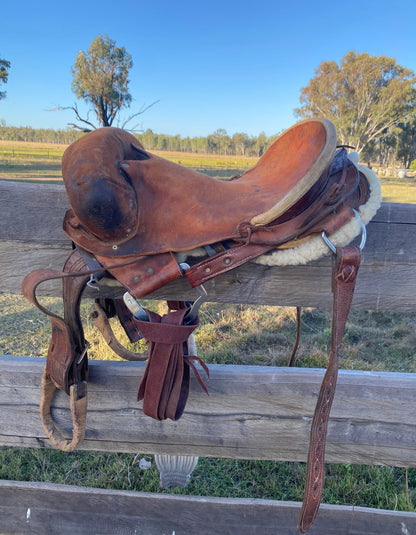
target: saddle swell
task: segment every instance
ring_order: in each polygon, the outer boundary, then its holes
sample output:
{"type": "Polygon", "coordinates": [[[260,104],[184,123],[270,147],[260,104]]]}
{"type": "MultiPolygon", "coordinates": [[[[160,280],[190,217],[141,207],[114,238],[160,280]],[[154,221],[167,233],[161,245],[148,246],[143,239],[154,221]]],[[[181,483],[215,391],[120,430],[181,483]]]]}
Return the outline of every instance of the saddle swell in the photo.
{"type": "MultiPolygon", "coordinates": [[[[192,287],[254,259],[269,265],[299,264],[329,253],[328,243],[334,251],[332,282],[333,316],[330,357],[312,422],[304,500],[298,526],[300,532],[305,533],[314,521],[322,495],[325,442],[330,409],[335,392],[340,346],[352,299],[361,256],[361,246],[346,247],[376,212],[380,204],[380,188],[375,175],[352,160],[344,148],[337,150],[335,127],[327,119],[311,119],[297,124],[278,137],[254,167],[235,180],[220,181],[148,153],[132,135],[123,130],[107,127],[88,133],[66,150],[62,162],[62,172],[71,207],[64,217],[63,229],[76,246],[62,273],[52,272],[64,280],[64,320],[49,313],[59,344],[51,343],[43,384],[42,415],[45,431],[58,447],[73,449],[82,441],[85,418],[80,409],[73,409],[73,439],[65,441],[49,415],[54,386],[71,393],[71,404],[78,397],[82,411],[86,410],[86,345],[78,312],[80,295],[89,275],[109,273],[121,283],[133,299],[145,296],[171,281],[185,275],[192,287]],[[77,277],[76,291],[71,290],[70,277],[77,277]],[[362,214],[365,223],[357,223],[356,214],[362,214]],[[202,247],[204,259],[197,258],[202,247]],[[182,264],[184,257],[190,265],[182,264]]],[[[203,389],[207,390],[195,366],[196,361],[209,377],[209,370],[197,356],[190,353],[187,339],[198,324],[197,312],[193,315],[191,303],[179,303],[169,307],[177,309],[161,317],[143,309],[139,315],[122,313],[119,317],[131,340],[144,334],[150,342],[150,352],[138,396],[145,414],[158,419],[181,417],[188,396],[191,369],[203,389]]],[[[38,307],[35,291],[38,284],[45,280],[45,269],[28,275],[24,283],[24,293],[38,307]]],[[[101,315],[97,327],[107,330],[104,335],[116,350],[118,346],[101,315]]],[[[126,349],[119,354],[124,358],[138,359],[126,349]]]]}

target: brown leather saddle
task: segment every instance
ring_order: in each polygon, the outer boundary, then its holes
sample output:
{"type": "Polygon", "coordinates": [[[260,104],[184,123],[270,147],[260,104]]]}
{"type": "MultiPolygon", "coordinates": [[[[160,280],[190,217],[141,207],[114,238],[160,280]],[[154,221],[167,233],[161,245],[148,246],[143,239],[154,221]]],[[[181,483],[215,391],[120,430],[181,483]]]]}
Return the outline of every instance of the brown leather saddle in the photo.
{"type": "Polygon", "coordinates": [[[329,414],[335,390],[340,345],[352,298],[363,245],[344,246],[361,230],[365,234],[365,225],[378,207],[377,188],[361,166],[352,163],[345,148],[337,148],[335,128],[329,120],[311,119],[297,124],[282,134],[271,146],[254,167],[241,176],[228,181],[220,181],[148,153],[132,134],[116,128],[103,128],[87,134],[67,148],[62,161],[63,177],[71,207],[64,217],[64,230],[75,246],[62,271],[38,270],[29,274],[23,284],[23,294],[51,317],[52,337],[42,383],[41,416],[45,431],[57,447],[67,451],[75,449],[84,437],[87,406],[87,347],[79,314],[79,304],[85,284],[97,284],[102,276],[115,277],[126,290],[124,299],[100,300],[96,303],[95,320],[110,346],[124,358],[137,359],[142,358],[119,345],[111,331],[107,318],[117,315],[132,342],[144,336],[150,343],[146,368],[138,392],[145,414],[157,419],[179,419],[184,410],[189,391],[190,371],[194,372],[202,388],[208,391],[195,365],[200,364],[208,376],[208,367],[195,355],[190,354],[188,340],[198,323],[198,308],[205,298],[202,283],[255,258],[264,263],[296,263],[313,258],[319,245],[334,256],[332,281],[333,301],[333,330],[329,363],[319,395],[312,424],[305,493],[298,529],[306,533],[315,518],[322,495],[325,441],[329,414]],[[170,312],[162,317],[141,307],[137,300],[171,281],[184,276],[202,295],[195,303],[169,302],[170,312]],[[42,281],[63,278],[64,319],[43,308],[36,299],[36,288],[42,281]],[[69,439],[53,420],[49,410],[56,387],[69,393],[73,422],[73,434],[69,439]],[[365,222],[357,222],[361,213],[365,222]]]}

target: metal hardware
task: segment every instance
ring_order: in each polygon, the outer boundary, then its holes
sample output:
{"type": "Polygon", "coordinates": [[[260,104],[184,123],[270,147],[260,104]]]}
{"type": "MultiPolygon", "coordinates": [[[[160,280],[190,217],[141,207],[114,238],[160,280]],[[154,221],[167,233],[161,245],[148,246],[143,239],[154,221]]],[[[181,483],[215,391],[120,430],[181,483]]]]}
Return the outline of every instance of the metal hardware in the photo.
{"type": "MultiPolygon", "coordinates": [[[[367,237],[367,233],[366,228],[363,222],[359,213],[354,208],[353,210],[354,214],[359,220],[361,227],[361,241],[359,247],[362,251],[364,247],[366,242],[367,237]]],[[[322,238],[326,244],[335,255],[337,252],[336,246],[331,242],[325,232],[324,231],[320,234],[322,238]]]]}
{"type": "Polygon", "coordinates": [[[91,274],[89,280],[86,284],[89,287],[98,291],[100,290],[99,285],[99,279],[96,274],[91,274]]]}
{"type": "Polygon", "coordinates": [[[184,318],[184,324],[187,325],[193,324],[198,315],[200,307],[207,301],[208,295],[204,287],[201,285],[194,288],[199,292],[199,296],[192,304],[190,309],[184,318]]]}
{"type": "MultiPolygon", "coordinates": [[[[199,294],[199,296],[192,304],[189,311],[185,316],[183,321],[184,325],[189,325],[193,323],[196,319],[198,315],[199,310],[203,303],[207,301],[208,295],[203,285],[200,285],[195,288],[199,294]]],[[[180,263],[179,266],[183,272],[190,268],[189,264],[185,263],[180,263]]]]}
{"type": "Polygon", "coordinates": [[[141,321],[150,321],[147,313],[133,296],[127,292],[123,296],[124,302],[128,308],[135,318],[141,321]]]}

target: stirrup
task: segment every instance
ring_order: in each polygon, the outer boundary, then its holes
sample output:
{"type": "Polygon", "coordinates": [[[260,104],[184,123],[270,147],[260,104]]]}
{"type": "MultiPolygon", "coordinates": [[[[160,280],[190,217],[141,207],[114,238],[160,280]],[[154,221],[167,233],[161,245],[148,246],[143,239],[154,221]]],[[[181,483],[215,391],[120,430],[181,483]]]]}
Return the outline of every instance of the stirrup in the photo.
{"type": "Polygon", "coordinates": [[[87,385],[85,380],[70,386],[70,404],[72,419],[72,439],[67,439],[62,429],[53,419],[51,412],[51,404],[57,387],[47,374],[45,367],[43,372],[41,386],[40,414],[42,425],[48,437],[55,446],[63,451],[69,452],[73,451],[80,445],[84,438],[86,427],[87,401],[87,385]]]}

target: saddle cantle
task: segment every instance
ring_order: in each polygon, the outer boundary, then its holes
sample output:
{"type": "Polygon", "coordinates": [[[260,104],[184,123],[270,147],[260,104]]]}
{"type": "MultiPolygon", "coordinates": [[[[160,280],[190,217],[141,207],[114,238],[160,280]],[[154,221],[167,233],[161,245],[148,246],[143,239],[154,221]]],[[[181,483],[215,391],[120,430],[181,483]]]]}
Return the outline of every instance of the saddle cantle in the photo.
{"type": "Polygon", "coordinates": [[[150,341],[148,360],[138,394],[146,414],[157,419],[178,419],[183,413],[188,395],[191,369],[204,391],[208,391],[194,364],[200,364],[208,376],[209,370],[197,356],[191,354],[187,340],[198,324],[197,310],[201,303],[169,303],[170,312],[162,317],[144,309],[135,300],[179,277],[186,276],[192,287],[198,287],[203,299],[202,283],[248,261],[255,261],[272,265],[305,263],[332,250],[334,256],[332,281],[333,301],[333,330],[328,368],[321,387],[312,424],[304,500],[298,526],[299,531],[306,532],[316,516],[322,495],[325,440],[330,409],[335,391],[340,345],[353,295],[364,238],[360,246],[345,246],[366,227],[380,205],[379,185],[374,173],[352,161],[345,148],[337,148],[335,127],[327,119],[311,119],[297,124],[278,137],[253,168],[232,180],[220,181],[148,153],[133,135],[119,129],[108,127],[88,133],[66,150],[62,162],[63,178],[71,206],[64,218],[64,230],[76,247],[62,271],[38,270],[28,275],[23,284],[23,294],[52,318],[52,338],[42,384],[41,419],[48,436],[60,449],[74,450],[84,438],[86,416],[87,344],[84,338],[78,308],[84,286],[107,274],[116,278],[127,291],[125,300],[98,300],[95,311],[96,325],[103,331],[110,346],[124,358],[144,358],[121,347],[112,334],[107,318],[116,314],[132,342],[143,336],[150,341]],[[36,286],[50,278],[62,278],[65,315],[61,318],[41,307],[36,298],[36,286]],[[70,394],[74,436],[69,440],[51,417],[50,406],[56,387],[70,394]]]}

